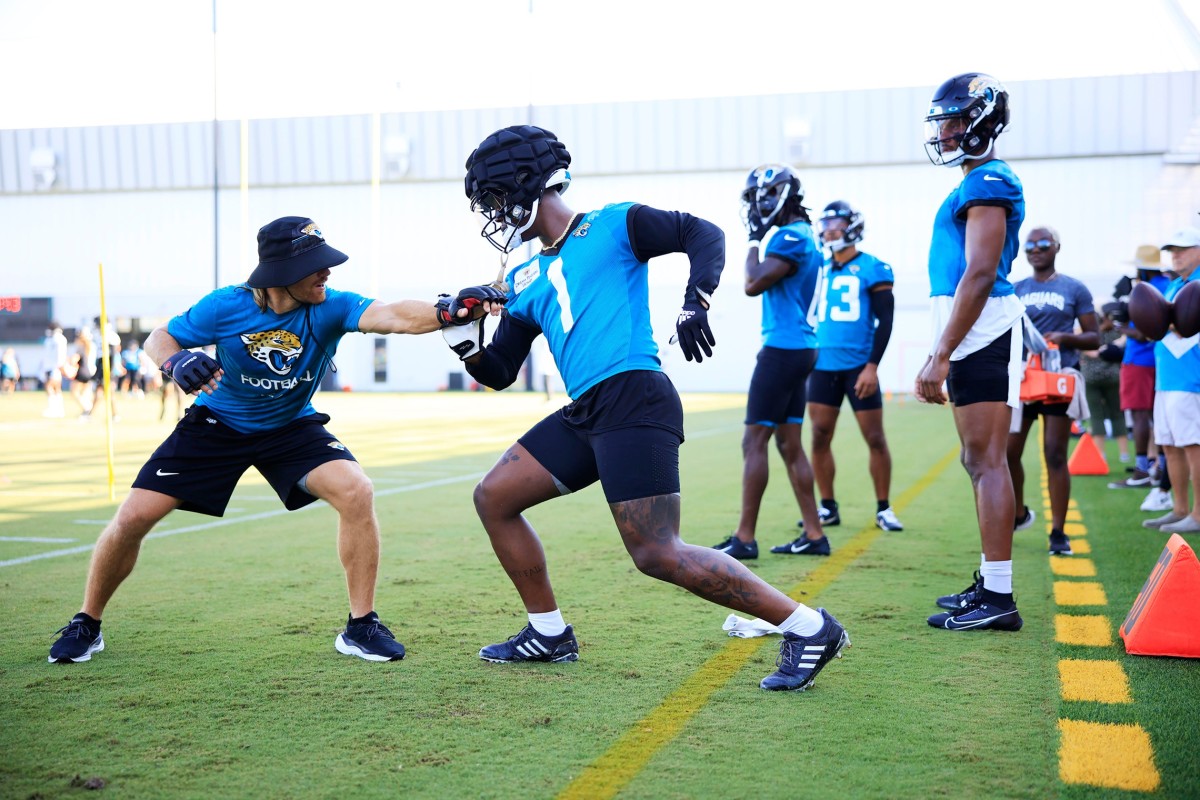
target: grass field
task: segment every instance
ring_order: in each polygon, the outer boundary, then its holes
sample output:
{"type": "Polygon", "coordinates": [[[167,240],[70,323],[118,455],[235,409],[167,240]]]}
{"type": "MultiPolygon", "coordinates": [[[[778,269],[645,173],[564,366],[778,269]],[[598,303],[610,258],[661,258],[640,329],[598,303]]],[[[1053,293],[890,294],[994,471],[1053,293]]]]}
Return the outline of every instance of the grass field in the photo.
{"type": "MultiPolygon", "coordinates": [[[[49,798],[86,794],[86,781],[122,798],[296,797],[951,798],[1200,797],[1200,661],[1127,656],[1116,632],[1168,538],[1139,526],[1141,492],[1107,490],[1101,477],[1075,480],[1077,553],[1068,576],[1047,556],[1038,457],[1031,446],[1025,462],[1037,526],[1017,534],[1014,559],[1024,629],[1018,633],[950,633],[926,626],[936,596],[966,587],[980,557],[969,482],[960,468],[950,411],[896,401],[887,406],[887,426],[895,461],[893,497],[906,531],[885,534],[875,529],[865,450],[848,414],[836,441],[843,526],[829,530],[835,555],[824,559],[763,555],[751,568],[804,603],[829,608],[846,626],[854,644],[804,693],[765,693],[756,682],[773,669],[778,639],[731,640],[720,628],[728,612],[638,573],[624,552],[598,486],[535,509],[528,516],[541,533],[562,610],[581,640],[578,664],[496,666],[475,657],[481,645],[505,639],[525,624],[518,598],[495,560],[470,503],[472,485],[515,437],[552,408],[538,394],[319,395],[317,405],[374,479],[384,542],[377,606],[410,654],[402,663],[377,664],[340,656],[331,646],[347,615],[344,581],[335,550],[334,513],[322,504],[287,514],[256,472],[245,476],[223,520],[177,512],[162,523],[104,616],[106,650],[84,665],[47,664],[53,633],[78,609],[92,544],[116,505],[109,500],[104,424],[41,419],[41,396],[0,396],[0,725],[0,797],[49,798]],[[1108,643],[1066,644],[1062,616],[1091,620],[1108,643]],[[1082,606],[1065,605],[1062,584],[1101,588],[1082,606]]],[[[688,439],[682,451],[684,539],[713,545],[735,527],[739,505],[742,395],[686,396],[688,439]]],[[[157,400],[125,401],[114,433],[116,500],[171,425],[159,421],[157,400]]],[[[776,456],[758,534],[767,547],[793,538],[798,515],[776,456]]]]}

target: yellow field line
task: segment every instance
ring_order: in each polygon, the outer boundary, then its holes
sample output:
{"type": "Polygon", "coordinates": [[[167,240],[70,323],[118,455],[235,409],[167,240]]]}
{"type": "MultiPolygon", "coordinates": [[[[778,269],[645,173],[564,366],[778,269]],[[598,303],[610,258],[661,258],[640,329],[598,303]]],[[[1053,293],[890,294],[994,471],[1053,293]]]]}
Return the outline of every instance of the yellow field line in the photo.
{"type": "MultiPolygon", "coordinates": [[[[1063,783],[1148,792],[1156,790],[1162,782],[1155,764],[1151,738],[1140,725],[1094,723],[1063,718],[1060,713],[1059,777],[1063,783]]],[[[1093,702],[1111,704],[1128,704],[1133,702],[1128,679],[1120,662],[1112,659],[1059,658],[1058,667],[1062,701],[1067,702],[1093,702]]],[[[1112,644],[1111,628],[1106,617],[1101,615],[1073,615],[1060,613],[1055,616],[1056,641],[1086,647],[1110,648],[1112,644]]],[[[1055,580],[1053,584],[1055,601],[1059,607],[1084,605],[1105,606],[1108,600],[1101,581],[1055,580]]],[[[1077,556],[1092,553],[1086,538],[1072,542],[1076,556],[1068,558],[1049,556],[1052,575],[1064,578],[1095,578],[1096,573],[1094,561],[1077,556]]],[[[1088,531],[1075,500],[1070,499],[1064,528],[1069,537],[1085,537],[1088,531]]],[[[1048,494],[1043,496],[1048,532],[1051,526],[1051,508],[1048,494]]],[[[1042,457],[1043,484],[1049,475],[1042,457]]]]}
{"type": "MultiPolygon", "coordinates": [[[[557,797],[567,800],[595,800],[612,797],[634,779],[659,750],[676,737],[693,715],[706,705],[711,695],[728,682],[768,639],[732,639],[657,707],[636,723],[605,752],[583,770],[557,797]]],[[[787,593],[794,598],[803,597],[808,601],[835,581],[852,562],[865,552],[881,532],[872,522],[863,528],[787,593]]],[[[959,450],[955,448],[942,457],[932,468],[898,497],[893,506],[898,513],[929,487],[958,456],[959,450]]]]}

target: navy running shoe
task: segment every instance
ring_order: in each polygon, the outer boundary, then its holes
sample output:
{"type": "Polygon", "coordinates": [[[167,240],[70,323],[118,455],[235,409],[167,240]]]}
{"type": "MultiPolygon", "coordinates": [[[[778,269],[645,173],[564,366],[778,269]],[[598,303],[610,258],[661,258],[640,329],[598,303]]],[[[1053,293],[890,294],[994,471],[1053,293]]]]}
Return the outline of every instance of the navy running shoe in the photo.
{"type": "Polygon", "coordinates": [[[983,581],[979,571],[974,572],[974,582],[961,593],[938,597],[936,605],[941,608],[953,611],[957,611],[965,608],[973,603],[976,597],[983,587],[983,581]]]}
{"type": "Polygon", "coordinates": [[[353,618],[349,618],[345,630],[335,638],[335,648],[339,653],[355,656],[370,661],[382,662],[402,660],[405,656],[405,647],[397,641],[391,631],[381,623],[376,613],[372,611],[358,622],[354,622],[353,618]]]}
{"type": "Polygon", "coordinates": [[[780,646],[780,654],[776,662],[778,669],[759,683],[763,690],[777,691],[803,691],[812,686],[816,676],[831,659],[841,657],[842,650],[850,644],[850,640],[843,626],[823,608],[817,609],[824,619],[824,627],[813,637],[802,637],[794,633],[786,632],[780,646]]]}
{"type": "Polygon", "coordinates": [[[771,553],[783,554],[829,556],[832,552],[828,538],[824,536],[818,540],[811,540],[804,535],[790,542],[771,548],[771,553]]]}
{"type": "Polygon", "coordinates": [[[1014,531],[1023,530],[1027,529],[1032,526],[1036,518],[1035,512],[1027,506],[1025,506],[1022,515],[1014,520],[1014,531]]]}
{"type": "Polygon", "coordinates": [[[489,645],[479,650],[479,658],[493,663],[534,662],[573,662],[578,660],[578,644],[571,625],[567,625],[563,633],[556,637],[544,636],[536,631],[531,624],[527,624],[522,630],[505,642],[489,645]]]}
{"type": "Polygon", "coordinates": [[[741,560],[750,560],[757,559],[758,555],[758,549],[757,542],[753,541],[746,543],[735,536],[731,536],[721,542],[712,548],[724,552],[734,558],[741,560]]]}
{"type": "Polygon", "coordinates": [[[61,663],[84,662],[91,659],[92,654],[104,650],[105,645],[100,628],[100,622],[80,612],[67,625],[55,632],[61,637],[52,645],[48,659],[48,663],[61,663]]]}
{"type": "Polygon", "coordinates": [[[1069,556],[1073,554],[1069,538],[1063,531],[1057,529],[1053,529],[1049,535],[1049,553],[1053,555],[1069,556]]]}
{"type": "MultiPolygon", "coordinates": [[[[831,527],[841,525],[840,512],[839,508],[830,509],[824,506],[819,506],[818,510],[819,514],[819,521],[823,527],[831,527]]],[[[804,525],[803,518],[797,522],[797,528],[804,529],[804,525]]]]}
{"type": "Polygon", "coordinates": [[[960,610],[944,612],[930,616],[927,621],[930,626],[950,630],[986,630],[1020,631],[1023,623],[1015,605],[1008,609],[1004,609],[986,602],[977,595],[969,605],[960,610]]]}

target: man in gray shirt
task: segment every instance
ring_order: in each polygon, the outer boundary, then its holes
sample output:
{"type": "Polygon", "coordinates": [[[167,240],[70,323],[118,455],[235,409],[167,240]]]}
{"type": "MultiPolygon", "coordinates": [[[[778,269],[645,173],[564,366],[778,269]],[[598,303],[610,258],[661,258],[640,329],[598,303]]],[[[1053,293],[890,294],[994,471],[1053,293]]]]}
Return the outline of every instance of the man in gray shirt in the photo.
{"type": "MultiPolygon", "coordinates": [[[[1014,284],[1015,293],[1026,307],[1026,314],[1047,342],[1059,347],[1062,369],[1077,369],[1080,359],[1079,351],[1096,349],[1100,343],[1098,324],[1090,291],[1078,280],[1056,272],[1055,261],[1061,245],[1058,233],[1048,226],[1039,226],[1029,232],[1024,247],[1033,275],[1014,284]],[[1077,320],[1081,331],[1074,332],[1077,320]]],[[[1020,428],[1009,435],[1007,456],[1018,512],[1014,525],[1015,530],[1031,527],[1036,514],[1024,504],[1024,470],[1021,461],[1027,438],[1034,421],[1041,416],[1044,428],[1044,455],[1047,473],[1052,514],[1049,553],[1057,555],[1072,555],[1071,543],[1063,530],[1070,496],[1070,476],[1067,464],[1067,452],[1072,421],[1067,415],[1068,403],[1031,402],[1023,404],[1020,428]]],[[[1077,375],[1075,392],[1083,392],[1082,376],[1077,375]]]]}

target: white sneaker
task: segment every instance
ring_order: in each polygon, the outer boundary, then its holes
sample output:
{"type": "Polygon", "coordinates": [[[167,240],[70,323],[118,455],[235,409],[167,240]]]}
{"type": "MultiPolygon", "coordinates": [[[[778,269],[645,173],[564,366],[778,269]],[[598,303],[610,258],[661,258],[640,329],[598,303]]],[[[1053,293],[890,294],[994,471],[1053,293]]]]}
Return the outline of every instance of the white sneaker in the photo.
{"type": "Polygon", "coordinates": [[[1148,512],[1153,512],[1168,511],[1173,509],[1173,500],[1170,492],[1157,487],[1152,489],[1140,506],[1140,510],[1148,512]]]}
{"type": "Polygon", "coordinates": [[[889,507],[876,514],[876,526],[886,531],[901,531],[904,529],[891,507],[889,507]]]}

